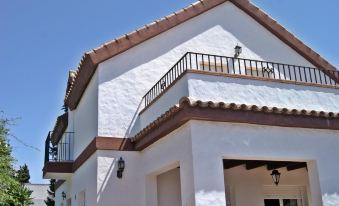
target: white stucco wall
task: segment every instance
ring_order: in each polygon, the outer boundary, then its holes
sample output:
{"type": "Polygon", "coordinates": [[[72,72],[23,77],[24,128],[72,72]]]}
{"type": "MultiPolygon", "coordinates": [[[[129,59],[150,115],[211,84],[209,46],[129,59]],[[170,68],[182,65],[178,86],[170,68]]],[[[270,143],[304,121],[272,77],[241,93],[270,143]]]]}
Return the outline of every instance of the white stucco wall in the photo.
{"type": "Polygon", "coordinates": [[[280,108],[313,110],[331,112],[339,112],[339,90],[337,89],[298,85],[274,82],[234,78],[197,74],[188,74],[189,96],[196,100],[221,102],[254,105],[276,107],[280,108]]]}
{"type": "Polygon", "coordinates": [[[111,205],[113,200],[115,205],[124,206],[136,205],[141,206],[158,206],[157,183],[157,176],[170,170],[175,169],[180,165],[181,193],[182,205],[193,205],[194,197],[192,191],[192,158],[190,150],[190,131],[188,126],[184,126],[170,134],[165,138],[141,152],[102,151],[98,151],[98,164],[97,197],[97,205],[111,205]],[[126,165],[122,179],[117,178],[116,174],[117,170],[116,162],[121,156],[125,160],[126,165]]]}
{"type": "Polygon", "coordinates": [[[60,206],[62,203],[65,206],[66,206],[66,202],[68,198],[70,198],[72,193],[71,192],[72,184],[70,180],[71,179],[67,179],[55,192],[55,199],[54,197],[55,202],[55,206],[60,206]],[[62,192],[65,192],[66,194],[66,198],[64,201],[62,197],[62,192]]]}
{"type": "Polygon", "coordinates": [[[95,206],[96,204],[97,193],[96,192],[97,177],[98,171],[97,152],[96,152],[88,159],[86,161],[81,167],[77,169],[75,173],[74,172],[71,180],[72,182],[71,192],[72,194],[72,204],[78,206],[83,206],[81,205],[80,204],[81,198],[76,198],[76,196],[80,195],[81,192],[85,192],[85,201],[86,205],[91,205],[95,206]]]}
{"type": "MultiPolygon", "coordinates": [[[[321,205],[321,195],[326,197],[330,196],[335,197],[339,190],[339,178],[337,174],[339,173],[339,166],[333,163],[339,155],[339,152],[337,148],[339,144],[338,131],[295,128],[289,128],[241,124],[224,123],[195,121],[191,121],[192,146],[193,150],[193,158],[203,162],[215,159],[219,159],[221,164],[221,159],[263,159],[293,161],[305,161],[309,164],[316,162],[317,167],[309,167],[309,173],[311,178],[309,180],[311,185],[316,185],[311,189],[312,197],[309,204],[316,206],[321,205]],[[317,195],[317,176],[311,173],[318,173],[321,194],[317,195]],[[211,150],[205,148],[214,148],[211,150]]],[[[212,187],[213,179],[206,178],[205,184],[201,184],[202,189],[212,187]]],[[[206,197],[209,191],[205,189],[206,197]]]]}
{"type": "MultiPolygon", "coordinates": [[[[134,131],[138,132],[165,112],[170,108],[177,104],[178,104],[178,100],[182,97],[187,96],[189,96],[187,75],[185,75],[178,81],[158,99],[150,106],[143,111],[143,113],[139,114],[140,118],[140,119],[136,120],[141,122],[136,125],[135,127],[139,128],[138,129],[132,128],[135,130],[134,131]]],[[[133,133],[130,133],[130,136],[133,136],[133,133]]]]}
{"type": "Polygon", "coordinates": [[[95,198],[96,204],[102,206],[115,204],[114,205],[128,206],[129,205],[142,205],[143,200],[142,196],[144,188],[143,186],[144,180],[142,176],[141,168],[139,163],[140,159],[138,152],[130,152],[108,151],[97,151],[98,156],[97,159],[98,163],[97,172],[97,181],[95,184],[97,197],[95,198]],[[121,156],[125,162],[125,169],[123,173],[123,177],[121,179],[117,178],[117,162],[121,156]]]}
{"type": "MultiPolygon", "coordinates": [[[[308,202],[310,206],[322,206],[322,196],[325,201],[338,201],[337,196],[339,189],[338,185],[339,179],[337,175],[339,171],[339,167],[333,163],[339,155],[337,147],[339,144],[338,131],[295,128],[289,128],[243,124],[222,123],[201,121],[190,121],[140,152],[108,151],[98,151],[81,167],[73,174],[71,188],[72,203],[77,203],[74,195],[86,190],[86,205],[109,205],[113,202],[117,205],[127,206],[129,205],[154,206],[158,205],[159,198],[158,191],[159,175],[163,174],[170,170],[180,166],[181,205],[209,205],[224,206],[226,202],[225,193],[226,189],[225,185],[234,184],[235,179],[230,180],[228,173],[224,174],[222,159],[243,159],[297,161],[305,161],[308,165],[307,177],[310,185],[308,202]],[[122,179],[116,178],[116,162],[120,157],[124,158],[126,166],[122,179]]],[[[281,185],[306,183],[305,172],[301,176],[291,174],[290,179],[284,179],[287,172],[282,168],[281,185]]],[[[266,184],[272,184],[269,176],[261,180],[266,184]]],[[[61,187],[58,192],[65,190],[61,187]]],[[[330,204],[323,204],[327,206],[333,206],[330,204]]],[[[260,179],[254,174],[255,178],[260,179]]]]}
{"type": "Polygon", "coordinates": [[[305,168],[289,171],[285,168],[280,168],[278,169],[281,174],[280,184],[277,186],[274,185],[269,171],[264,167],[265,166],[250,170],[246,170],[245,166],[243,165],[230,169],[224,170],[225,186],[230,188],[230,196],[232,205],[241,206],[249,206],[247,205],[259,206],[264,205],[264,199],[277,198],[294,199],[295,197],[292,192],[294,188],[292,187],[299,187],[301,191],[295,194],[303,198],[303,206],[307,206],[308,199],[307,198],[307,194],[309,190],[308,178],[308,174],[305,168]],[[279,194],[276,196],[271,196],[267,195],[264,187],[269,185],[273,186],[270,194],[279,194]],[[279,192],[285,187],[286,192],[279,192]],[[293,188],[289,190],[288,188],[293,188]]]}
{"type": "Polygon", "coordinates": [[[73,122],[74,136],[74,160],[78,156],[93,139],[93,138],[97,136],[98,132],[98,71],[93,76],[84,93],[76,110],[72,110],[72,115],[70,115],[69,121],[73,122]]]}
{"type": "Polygon", "coordinates": [[[231,3],[227,2],[219,6],[147,41],[133,48],[102,63],[98,67],[99,96],[98,127],[98,134],[102,136],[129,136],[129,132],[131,127],[131,123],[136,117],[142,96],[149,90],[162,75],[170,69],[172,65],[184,55],[187,51],[191,51],[230,56],[234,56],[234,47],[237,43],[243,47],[242,57],[281,62],[299,65],[312,66],[312,65],[247,15],[231,3]]]}
{"type": "Polygon", "coordinates": [[[139,131],[167,111],[176,104],[178,104],[180,99],[185,96],[189,97],[194,100],[231,103],[264,106],[293,109],[301,109],[331,112],[339,112],[339,89],[299,85],[267,81],[243,79],[203,74],[187,73],[173,86],[169,90],[162,94],[158,100],[147,108],[144,112],[140,114],[137,125],[139,131]]]}

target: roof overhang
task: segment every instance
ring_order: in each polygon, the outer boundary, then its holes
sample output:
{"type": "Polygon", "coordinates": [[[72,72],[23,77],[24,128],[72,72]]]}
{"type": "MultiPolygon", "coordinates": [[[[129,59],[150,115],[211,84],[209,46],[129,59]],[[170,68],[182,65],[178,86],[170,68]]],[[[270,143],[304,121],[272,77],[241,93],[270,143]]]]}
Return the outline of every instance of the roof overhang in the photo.
{"type": "Polygon", "coordinates": [[[55,145],[58,143],[66,129],[67,129],[68,123],[68,113],[64,113],[64,114],[58,117],[51,135],[51,140],[54,146],[55,145]]]}
{"type": "Polygon", "coordinates": [[[262,125],[285,127],[318,129],[339,130],[339,113],[316,111],[312,111],[282,108],[262,106],[241,104],[218,102],[210,102],[194,101],[184,96],[180,101],[179,105],[173,107],[143,129],[131,139],[135,150],[139,151],[144,149],[154,143],[190,120],[196,120],[222,122],[240,123],[262,125]]]}

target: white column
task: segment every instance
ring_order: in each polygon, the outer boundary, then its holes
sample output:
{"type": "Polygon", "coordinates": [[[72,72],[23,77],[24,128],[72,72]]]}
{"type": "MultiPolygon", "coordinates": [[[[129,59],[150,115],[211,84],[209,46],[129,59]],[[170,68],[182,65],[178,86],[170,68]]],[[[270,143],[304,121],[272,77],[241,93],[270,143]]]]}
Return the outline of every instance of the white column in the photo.
{"type": "Polygon", "coordinates": [[[223,167],[222,158],[209,152],[205,150],[206,151],[197,151],[193,152],[193,168],[194,182],[195,202],[195,206],[207,206],[211,205],[216,206],[225,206],[226,204],[223,167]]]}
{"type": "Polygon", "coordinates": [[[180,174],[181,190],[181,194],[182,206],[194,206],[195,204],[195,194],[194,185],[193,168],[191,156],[190,156],[185,160],[180,161],[180,174]]]}
{"type": "Polygon", "coordinates": [[[307,164],[309,178],[310,190],[311,196],[309,199],[309,205],[312,206],[321,206],[323,205],[319,179],[318,170],[317,165],[315,161],[308,161],[307,164]]]}

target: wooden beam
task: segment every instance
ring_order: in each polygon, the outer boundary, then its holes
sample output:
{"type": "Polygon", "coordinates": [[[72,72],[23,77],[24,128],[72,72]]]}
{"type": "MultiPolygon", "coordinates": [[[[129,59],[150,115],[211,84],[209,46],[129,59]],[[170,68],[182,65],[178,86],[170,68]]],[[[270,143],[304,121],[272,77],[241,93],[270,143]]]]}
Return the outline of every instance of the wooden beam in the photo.
{"type": "Polygon", "coordinates": [[[281,161],[277,161],[257,160],[240,160],[228,159],[224,159],[223,161],[223,165],[224,169],[230,169],[241,165],[245,165],[247,170],[249,170],[257,168],[266,165],[267,169],[268,170],[272,170],[281,168],[286,167],[288,171],[294,170],[302,168],[307,168],[307,166],[306,162],[299,162],[281,161]]]}
{"type": "Polygon", "coordinates": [[[305,168],[307,169],[307,163],[305,162],[301,162],[297,163],[291,164],[287,166],[287,170],[290,171],[298,169],[305,168]]]}
{"type": "Polygon", "coordinates": [[[245,160],[223,160],[223,165],[224,169],[229,169],[240,165],[245,164],[245,160]]]}
{"type": "Polygon", "coordinates": [[[254,169],[265,165],[269,162],[267,161],[262,161],[258,160],[260,161],[252,160],[248,160],[250,161],[246,161],[246,169],[249,170],[254,169]]]}
{"type": "Polygon", "coordinates": [[[284,167],[285,167],[294,163],[296,162],[279,161],[271,161],[269,162],[268,162],[267,166],[267,170],[271,170],[278,169],[284,167]]]}

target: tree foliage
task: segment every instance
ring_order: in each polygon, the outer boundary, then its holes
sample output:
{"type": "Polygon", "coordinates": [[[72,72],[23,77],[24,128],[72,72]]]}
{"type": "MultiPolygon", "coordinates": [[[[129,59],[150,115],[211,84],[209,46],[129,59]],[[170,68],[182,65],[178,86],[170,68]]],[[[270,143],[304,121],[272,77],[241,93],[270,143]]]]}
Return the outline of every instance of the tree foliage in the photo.
{"type": "Polygon", "coordinates": [[[22,184],[29,183],[30,177],[30,175],[28,167],[25,163],[22,167],[21,165],[20,167],[17,171],[16,177],[18,181],[22,184]]]}
{"type": "Polygon", "coordinates": [[[32,204],[32,201],[30,197],[31,191],[24,187],[16,178],[16,172],[13,167],[14,159],[11,153],[11,147],[8,140],[9,132],[8,126],[9,120],[5,119],[0,116],[0,206],[27,206],[32,204]]]}
{"type": "Polygon", "coordinates": [[[44,201],[47,206],[54,206],[55,204],[54,198],[55,196],[55,183],[56,183],[55,179],[51,179],[50,182],[48,193],[49,195],[45,201],[44,201]]]}

